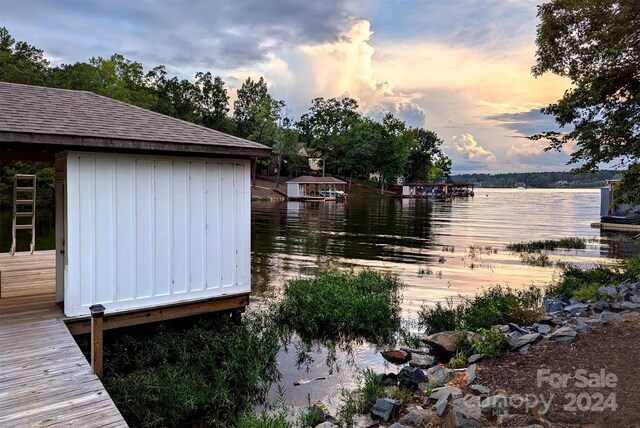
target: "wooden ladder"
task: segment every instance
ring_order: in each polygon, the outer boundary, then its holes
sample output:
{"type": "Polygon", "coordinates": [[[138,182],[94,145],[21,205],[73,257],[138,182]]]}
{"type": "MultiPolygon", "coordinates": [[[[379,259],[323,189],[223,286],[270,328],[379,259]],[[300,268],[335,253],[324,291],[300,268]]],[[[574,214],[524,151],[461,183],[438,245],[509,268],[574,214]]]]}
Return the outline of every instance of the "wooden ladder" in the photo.
{"type": "Polygon", "coordinates": [[[13,203],[12,242],[10,252],[11,255],[15,254],[17,244],[16,235],[18,230],[31,230],[31,236],[30,251],[32,255],[35,249],[35,218],[36,196],[36,175],[28,174],[16,174],[14,178],[13,203]],[[30,222],[26,222],[18,219],[30,219],[30,222]]]}

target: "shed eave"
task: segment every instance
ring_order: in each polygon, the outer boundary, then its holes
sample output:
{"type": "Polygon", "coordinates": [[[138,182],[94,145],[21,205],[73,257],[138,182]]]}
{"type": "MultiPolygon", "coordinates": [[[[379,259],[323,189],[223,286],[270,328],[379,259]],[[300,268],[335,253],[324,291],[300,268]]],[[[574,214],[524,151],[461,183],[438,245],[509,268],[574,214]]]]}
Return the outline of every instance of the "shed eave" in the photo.
{"type": "Polygon", "coordinates": [[[93,148],[109,149],[110,151],[131,150],[162,153],[167,152],[189,155],[197,154],[206,155],[229,155],[255,157],[268,157],[271,153],[271,148],[257,144],[256,147],[248,147],[225,145],[163,141],[156,141],[88,136],[68,135],[5,131],[0,130],[0,143],[10,143],[43,144],[55,146],[75,147],[79,150],[85,150],[93,148]]]}

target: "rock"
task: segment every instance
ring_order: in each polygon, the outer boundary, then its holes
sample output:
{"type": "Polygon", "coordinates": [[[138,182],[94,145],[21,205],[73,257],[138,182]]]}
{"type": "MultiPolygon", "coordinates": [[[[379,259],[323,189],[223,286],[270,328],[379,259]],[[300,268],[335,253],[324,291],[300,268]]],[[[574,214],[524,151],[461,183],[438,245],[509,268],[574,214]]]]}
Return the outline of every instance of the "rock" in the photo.
{"type": "Polygon", "coordinates": [[[407,426],[402,424],[398,422],[395,423],[388,427],[391,428],[408,428],[407,426]]]}
{"type": "Polygon", "coordinates": [[[377,400],[371,411],[372,416],[379,418],[386,422],[396,415],[396,414],[402,405],[403,401],[401,400],[395,400],[388,398],[382,398],[377,400]]]}
{"type": "Polygon", "coordinates": [[[511,331],[517,331],[524,335],[531,333],[531,331],[530,331],[525,328],[521,327],[518,325],[514,323],[508,323],[508,325],[511,331]]]}
{"type": "Polygon", "coordinates": [[[524,354],[522,355],[528,354],[530,348],[530,344],[526,344],[517,350],[519,352],[517,353],[524,354]]]}
{"type": "Polygon", "coordinates": [[[475,381],[477,373],[477,365],[475,364],[471,364],[466,370],[467,385],[471,384],[475,381]]]}
{"type": "Polygon", "coordinates": [[[478,384],[474,384],[470,385],[469,390],[472,394],[479,396],[484,395],[489,395],[490,393],[490,389],[482,385],[478,384]]]}
{"type": "Polygon", "coordinates": [[[429,354],[429,349],[427,348],[417,348],[401,347],[400,350],[407,352],[413,357],[415,353],[416,354],[429,354]]]}
{"type": "Polygon", "coordinates": [[[356,428],[377,428],[381,425],[378,422],[373,420],[370,415],[361,415],[357,417],[356,418],[354,426],[356,428]]]}
{"type": "Polygon", "coordinates": [[[508,406],[507,397],[500,395],[495,395],[488,397],[482,401],[480,406],[483,414],[487,414],[498,413],[505,413],[508,406]]]}
{"type": "Polygon", "coordinates": [[[428,424],[431,420],[433,416],[432,412],[418,407],[412,410],[400,419],[398,422],[404,426],[413,427],[422,427],[428,424]]]}
{"type": "Polygon", "coordinates": [[[596,312],[601,312],[609,308],[609,303],[608,303],[604,301],[598,301],[592,304],[591,305],[591,309],[596,312]]]}
{"type": "Polygon", "coordinates": [[[534,327],[537,332],[544,335],[544,334],[548,334],[551,330],[551,328],[549,325],[545,324],[534,324],[534,327]]]}
{"type": "Polygon", "coordinates": [[[616,286],[604,286],[599,288],[598,291],[612,298],[616,298],[616,299],[629,293],[630,289],[624,285],[616,286]]]}
{"type": "Polygon", "coordinates": [[[468,363],[471,364],[477,363],[483,360],[485,356],[484,354],[472,354],[468,359],[468,363]]]}
{"type": "Polygon", "coordinates": [[[544,312],[550,313],[559,312],[563,310],[568,304],[561,299],[557,297],[551,296],[544,296],[543,301],[544,312]]]}
{"type": "Polygon", "coordinates": [[[461,340],[466,338],[469,343],[474,344],[481,338],[478,334],[473,332],[466,332],[466,337],[464,332],[458,331],[446,331],[427,336],[422,340],[432,348],[432,353],[438,358],[443,361],[448,360],[449,357],[455,352],[459,345],[461,340]]]}
{"type": "Polygon", "coordinates": [[[638,312],[630,312],[625,314],[621,316],[626,319],[627,318],[632,318],[639,317],[640,315],[640,313],[638,312]]]}
{"type": "Polygon", "coordinates": [[[330,422],[323,422],[315,426],[315,428],[336,428],[340,426],[338,425],[336,425],[330,422]]]}
{"type": "Polygon", "coordinates": [[[312,425],[326,423],[339,425],[339,421],[330,415],[326,409],[326,406],[320,401],[318,401],[309,408],[309,413],[317,418],[313,421],[312,425]]]}
{"type": "Polygon", "coordinates": [[[517,331],[513,331],[505,335],[506,338],[508,342],[517,339],[522,336],[523,336],[523,334],[517,331]]]}
{"type": "Polygon", "coordinates": [[[514,339],[509,339],[508,342],[509,348],[512,350],[516,350],[526,345],[533,343],[537,341],[542,337],[540,333],[531,333],[520,336],[514,339]]]}
{"type": "Polygon", "coordinates": [[[387,350],[380,352],[384,359],[394,364],[403,364],[407,362],[411,357],[410,353],[402,350],[387,350]]]}
{"type": "Polygon", "coordinates": [[[500,332],[505,333],[509,333],[511,329],[510,329],[508,325],[500,325],[496,327],[500,332]]]}
{"type": "Polygon", "coordinates": [[[417,387],[421,383],[425,382],[427,380],[427,376],[425,374],[421,369],[414,367],[403,367],[398,375],[398,379],[403,383],[408,384],[413,387],[417,387]]]}
{"type": "Polygon", "coordinates": [[[628,310],[634,311],[638,309],[640,309],[640,304],[635,303],[628,301],[626,301],[621,304],[621,305],[623,309],[628,310]]]}
{"type": "Polygon", "coordinates": [[[436,360],[434,356],[423,354],[412,354],[412,357],[409,363],[410,366],[420,368],[428,368],[434,365],[436,360]]]}
{"type": "Polygon", "coordinates": [[[442,387],[434,388],[429,398],[429,399],[437,401],[443,398],[447,399],[450,397],[453,399],[462,397],[463,395],[462,391],[459,388],[451,386],[442,387]]]}
{"type": "Polygon", "coordinates": [[[566,319],[563,317],[559,316],[555,316],[552,321],[554,325],[562,325],[566,324],[566,319]]]}
{"type": "Polygon", "coordinates": [[[448,413],[447,418],[447,426],[450,428],[477,428],[482,426],[478,421],[466,417],[463,412],[456,408],[454,408],[448,413]]]}
{"type": "Polygon", "coordinates": [[[454,378],[455,378],[455,374],[453,370],[446,368],[442,366],[434,366],[426,371],[426,375],[429,385],[437,387],[442,386],[454,378]]]}
{"type": "Polygon", "coordinates": [[[578,332],[583,332],[587,331],[591,328],[589,324],[585,323],[588,318],[582,317],[576,317],[570,323],[573,329],[577,331],[578,332]]]}
{"type": "Polygon", "coordinates": [[[569,327],[560,327],[552,333],[545,337],[550,341],[566,343],[571,341],[577,336],[577,332],[573,329],[569,327]]]}
{"type": "Polygon", "coordinates": [[[434,406],[435,411],[437,416],[442,417],[448,410],[449,405],[448,404],[448,399],[445,397],[441,397],[436,403],[434,406]]]}
{"type": "Polygon", "coordinates": [[[595,318],[591,317],[593,318],[588,318],[584,320],[585,324],[593,328],[603,325],[606,322],[602,319],[598,318],[595,318]]]}
{"type": "Polygon", "coordinates": [[[482,398],[478,396],[470,396],[462,398],[454,399],[451,407],[463,413],[466,418],[473,419],[477,419],[481,418],[482,414],[480,405],[482,400],[482,398]]]}
{"type": "Polygon", "coordinates": [[[619,318],[619,316],[608,310],[605,310],[600,313],[599,318],[605,322],[611,322],[619,318]]]}
{"type": "Polygon", "coordinates": [[[589,305],[584,303],[575,303],[564,308],[564,311],[569,313],[572,316],[577,316],[582,314],[587,311],[588,311],[589,307],[589,305]]]}

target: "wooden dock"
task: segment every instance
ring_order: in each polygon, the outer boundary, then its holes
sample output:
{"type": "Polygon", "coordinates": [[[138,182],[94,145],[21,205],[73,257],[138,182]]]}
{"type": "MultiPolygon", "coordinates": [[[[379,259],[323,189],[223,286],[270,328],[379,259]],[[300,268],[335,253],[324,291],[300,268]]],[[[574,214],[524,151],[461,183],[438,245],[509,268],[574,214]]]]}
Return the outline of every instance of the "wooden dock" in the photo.
{"type": "Polygon", "coordinates": [[[54,286],[55,268],[53,278],[48,270],[53,264],[54,252],[45,252],[32,255],[20,254],[14,256],[0,255],[0,266],[3,294],[0,300],[0,427],[127,427],[126,423],[98,378],[91,372],[91,368],[65,324],[63,312],[55,302],[54,286]]]}

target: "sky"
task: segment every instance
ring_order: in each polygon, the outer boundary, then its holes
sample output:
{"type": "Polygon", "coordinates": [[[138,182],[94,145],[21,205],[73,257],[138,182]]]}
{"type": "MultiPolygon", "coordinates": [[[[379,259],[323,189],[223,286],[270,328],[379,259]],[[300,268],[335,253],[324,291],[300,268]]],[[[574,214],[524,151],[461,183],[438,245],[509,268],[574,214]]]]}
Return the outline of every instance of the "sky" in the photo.
{"type": "Polygon", "coordinates": [[[524,137],[545,130],[557,130],[553,117],[541,114],[539,109],[559,99],[571,82],[552,74],[534,78],[530,70],[534,63],[538,0],[111,0],[0,0],[0,26],[6,27],[14,38],[42,48],[53,65],[83,61],[96,56],[108,57],[117,52],[150,68],[160,64],[181,78],[193,78],[196,72],[207,70],[224,78],[233,101],[236,90],[247,77],[265,77],[272,95],[287,102],[287,114],[296,119],[310,107],[312,98],[351,96],[358,101],[362,114],[379,119],[388,111],[410,124],[435,131],[444,140],[443,151],[453,159],[453,173],[481,172],[485,173],[570,170],[568,152],[543,152],[545,142],[528,140],[524,137]]]}

